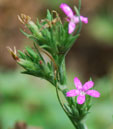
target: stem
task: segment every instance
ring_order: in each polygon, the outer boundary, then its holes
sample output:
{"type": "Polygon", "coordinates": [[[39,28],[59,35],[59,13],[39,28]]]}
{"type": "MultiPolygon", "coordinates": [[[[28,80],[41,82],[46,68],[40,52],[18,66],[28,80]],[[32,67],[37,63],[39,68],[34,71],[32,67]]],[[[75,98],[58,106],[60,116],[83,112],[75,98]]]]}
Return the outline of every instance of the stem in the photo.
{"type": "MultiPolygon", "coordinates": [[[[76,125],[72,119],[70,115],[66,110],[63,103],[61,101],[59,93],[59,87],[60,88],[57,84],[57,80],[56,83],[56,92],[58,100],[62,108],[70,120],[74,126],[75,128],[76,126],[76,125]]],[[[63,83],[67,83],[66,82],[66,76],[65,77],[63,76],[66,75],[66,74],[65,69],[65,61],[63,61],[62,65],[59,69],[59,75],[61,84],[62,82],[62,77],[64,77],[65,79],[64,79],[63,83]],[[63,67],[62,68],[62,66],[63,66],[63,67]]],[[[62,92],[64,90],[60,90],[62,92]]],[[[64,86],[66,86],[65,84],[64,86]]],[[[65,96],[65,95],[64,94],[64,96],[65,96]]]]}
{"type": "Polygon", "coordinates": [[[75,129],[88,129],[86,125],[83,123],[78,123],[78,127],[75,129]]]}
{"type": "Polygon", "coordinates": [[[58,100],[62,108],[70,120],[73,124],[76,129],[78,129],[80,128],[77,128],[77,125],[73,120],[69,114],[65,109],[64,106],[61,101],[59,95],[58,89],[58,85],[56,83],[56,92],[58,100]]]}
{"type": "Polygon", "coordinates": [[[62,108],[67,115],[67,112],[64,107],[64,106],[61,101],[59,95],[58,89],[58,85],[56,83],[56,92],[58,100],[62,108]]]}
{"type": "Polygon", "coordinates": [[[76,13],[79,18],[79,22],[80,20],[79,24],[78,29],[76,33],[76,35],[79,34],[82,28],[82,23],[80,17],[80,13],[76,6],[74,8],[76,13]]]}
{"type": "Polygon", "coordinates": [[[72,123],[75,128],[78,129],[87,129],[86,125],[85,124],[80,121],[82,120],[79,120],[80,115],[78,118],[74,112],[73,107],[73,105],[75,109],[77,107],[75,106],[73,98],[69,97],[66,97],[66,93],[68,90],[66,86],[66,78],[65,63],[65,59],[62,64],[61,66],[60,64],[59,70],[58,68],[57,74],[59,74],[59,80],[56,79],[55,81],[56,83],[55,82],[56,88],[56,92],[58,100],[62,108],[72,123]],[[67,102],[69,107],[70,107],[71,111],[71,112],[65,107],[60,98],[59,91],[59,90],[61,91],[65,98],[67,102]],[[65,87],[63,90],[64,85],[65,87]],[[63,80],[64,77],[64,82],[63,80]]]}
{"type": "MultiPolygon", "coordinates": [[[[58,100],[62,108],[72,123],[75,128],[78,129],[88,129],[85,124],[84,124],[80,122],[75,121],[75,119],[73,119],[73,118],[69,112],[67,112],[65,108],[63,103],[62,103],[60,98],[59,91],[57,83],[56,84],[56,92],[58,100]]],[[[68,99],[67,102],[69,103],[68,99]]],[[[66,96],[65,98],[67,98],[66,96]]],[[[65,95],[64,94],[64,96],[65,96],[65,95]]]]}
{"type": "Polygon", "coordinates": [[[78,9],[80,13],[81,5],[81,0],[79,0],[79,4],[78,9]]]}

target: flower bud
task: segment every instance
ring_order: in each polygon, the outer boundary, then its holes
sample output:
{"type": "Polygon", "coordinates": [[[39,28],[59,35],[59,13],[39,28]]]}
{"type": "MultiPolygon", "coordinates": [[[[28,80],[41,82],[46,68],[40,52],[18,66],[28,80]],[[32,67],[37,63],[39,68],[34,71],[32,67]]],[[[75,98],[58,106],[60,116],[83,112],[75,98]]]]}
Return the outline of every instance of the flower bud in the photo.
{"type": "Polygon", "coordinates": [[[15,61],[19,62],[20,60],[16,53],[16,48],[14,46],[14,51],[9,47],[7,47],[8,50],[11,55],[15,61]]]}
{"type": "Polygon", "coordinates": [[[20,59],[21,60],[17,63],[20,65],[26,69],[27,70],[32,71],[36,71],[40,68],[37,67],[39,66],[35,64],[28,60],[20,59]]]}
{"type": "Polygon", "coordinates": [[[28,25],[29,30],[35,35],[33,36],[42,36],[41,32],[40,32],[38,27],[37,26],[33,21],[29,21],[27,25],[28,25]]]}
{"type": "Polygon", "coordinates": [[[27,26],[34,36],[42,37],[40,36],[42,36],[41,31],[40,33],[38,26],[30,19],[32,18],[24,14],[19,15],[21,16],[18,15],[18,18],[21,23],[27,26]]]}

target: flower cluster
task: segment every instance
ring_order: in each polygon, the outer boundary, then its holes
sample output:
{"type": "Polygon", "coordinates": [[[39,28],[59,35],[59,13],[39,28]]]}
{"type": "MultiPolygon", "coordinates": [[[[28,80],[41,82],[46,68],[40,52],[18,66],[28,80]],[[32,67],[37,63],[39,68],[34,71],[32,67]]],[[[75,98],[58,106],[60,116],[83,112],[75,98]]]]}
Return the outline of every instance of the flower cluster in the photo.
{"type": "Polygon", "coordinates": [[[76,129],[86,129],[83,123],[81,122],[83,119],[88,113],[91,106],[90,105],[90,97],[89,100],[87,95],[97,98],[100,97],[100,93],[98,91],[91,89],[94,85],[94,81],[90,81],[86,82],[82,87],[82,84],[78,78],[76,77],[74,78],[74,82],[76,87],[77,88],[69,91],[68,90],[67,86],[66,77],[65,58],[70,49],[73,45],[77,39],[79,37],[82,23],[88,24],[88,18],[80,15],[79,10],[80,6],[78,10],[75,6],[75,9],[76,15],[68,5],[64,3],[63,2],[60,6],[61,10],[66,14],[66,20],[63,24],[58,13],[55,11],[50,12],[48,9],[46,18],[40,21],[39,22],[38,18],[36,23],[34,23],[30,17],[24,14],[21,14],[18,18],[21,23],[27,28],[28,28],[30,33],[26,33],[25,31],[21,30],[22,33],[33,42],[33,43],[32,47],[26,47],[24,51],[18,51],[18,53],[16,53],[16,49],[14,46],[14,52],[9,46],[8,49],[13,58],[18,64],[24,68],[24,72],[23,73],[32,75],[46,80],[50,82],[56,89],[57,99],[58,97],[59,102],[69,118],[72,122],[76,129]],[[60,90],[64,96],[67,103],[63,104],[60,98],[59,91],[60,90]],[[77,102],[72,98],[73,96],[77,96],[77,102]],[[45,57],[49,58],[48,59],[47,61],[45,57]],[[52,14],[54,13],[55,15],[52,14]],[[74,30],[76,29],[77,31],[74,30]]]}

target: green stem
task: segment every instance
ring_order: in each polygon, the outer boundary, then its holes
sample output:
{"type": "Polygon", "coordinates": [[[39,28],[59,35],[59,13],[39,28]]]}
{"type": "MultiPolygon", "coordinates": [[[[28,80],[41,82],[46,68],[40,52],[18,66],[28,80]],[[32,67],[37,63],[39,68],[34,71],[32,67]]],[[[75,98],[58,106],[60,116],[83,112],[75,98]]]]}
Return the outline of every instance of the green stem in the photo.
{"type": "Polygon", "coordinates": [[[74,113],[73,111],[73,107],[71,106],[74,106],[74,102],[73,98],[69,97],[66,97],[66,93],[68,90],[66,86],[66,78],[65,63],[65,59],[62,64],[62,66],[61,64],[58,71],[59,73],[59,80],[56,80],[56,92],[58,100],[62,108],[72,123],[75,128],[78,129],[87,129],[87,128],[81,121],[81,120],[74,119],[77,118],[74,113]],[[68,111],[62,102],[60,98],[59,91],[60,90],[61,91],[65,98],[72,112],[71,114],[70,111],[68,111]],[[62,80],[64,77],[64,81],[62,80]],[[64,89],[62,88],[65,87],[64,89]]]}
{"type": "Polygon", "coordinates": [[[73,98],[67,98],[66,95],[67,88],[66,85],[66,77],[65,64],[65,59],[62,63],[62,64],[59,68],[59,75],[60,81],[59,79],[60,83],[61,86],[58,86],[57,79],[56,82],[56,92],[58,100],[62,108],[72,123],[75,128],[77,128],[77,124],[73,121],[72,116],[71,117],[69,112],[67,112],[67,111],[64,106],[64,105],[61,101],[59,93],[59,87],[61,87],[60,89],[62,89],[65,85],[65,88],[63,90],[60,90],[64,95],[68,103],[71,103],[71,99],[73,98]]]}
{"type": "MultiPolygon", "coordinates": [[[[75,128],[78,129],[87,129],[87,127],[82,123],[80,121],[78,122],[74,119],[72,115],[68,112],[67,111],[64,106],[64,105],[61,101],[59,93],[59,91],[57,83],[56,84],[56,92],[58,100],[62,108],[72,123],[75,128]]],[[[67,101],[69,103],[70,103],[68,99],[67,101]]],[[[66,96],[65,98],[67,98],[66,96]]],[[[64,94],[64,96],[65,96],[65,95],[64,94]]]]}
{"type": "Polygon", "coordinates": [[[80,13],[81,5],[81,0],[79,0],[79,4],[78,9],[80,13]]]}
{"type": "Polygon", "coordinates": [[[88,129],[86,125],[83,123],[78,123],[77,127],[78,126],[76,129],[88,129]]]}
{"type": "Polygon", "coordinates": [[[73,120],[69,113],[65,110],[65,108],[60,99],[59,93],[58,90],[58,85],[56,83],[56,92],[58,100],[62,108],[72,123],[76,129],[77,129],[77,125],[73,120]]]}

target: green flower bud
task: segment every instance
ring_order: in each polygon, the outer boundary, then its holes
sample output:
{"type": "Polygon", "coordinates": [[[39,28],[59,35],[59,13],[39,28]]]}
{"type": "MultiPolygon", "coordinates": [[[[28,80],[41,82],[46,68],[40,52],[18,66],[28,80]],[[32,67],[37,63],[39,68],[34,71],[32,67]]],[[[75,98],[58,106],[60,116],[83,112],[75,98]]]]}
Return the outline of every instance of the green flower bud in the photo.
{"type": "Polygon", "coordinates": [[[42,36],[41,32],[40,32],[38,27],[37,26],[34,22],[30,20],[27,25],[27,26],[34,36],[42,37],[40,36],[42,36]]]}
{"type": "Polygon", "coordinates": [[[21,23],[27,26],[34,36],[41,37],[42,37],[41,31],[40,33],[38,26],[30,19],[32,18],[24,14],[19,15],[21,16],[18,15],[18,18],[21,23]]]}
{"type": "Polygon", "coordinates": [[[18,62],[16,62],[27,70],[30,71],[37,71],[39,68],[40,67],[36,64],[28,60],[20,59],[21,60],[18,62]]]}

